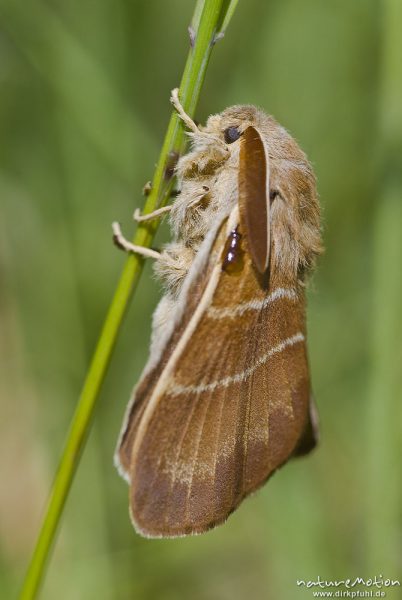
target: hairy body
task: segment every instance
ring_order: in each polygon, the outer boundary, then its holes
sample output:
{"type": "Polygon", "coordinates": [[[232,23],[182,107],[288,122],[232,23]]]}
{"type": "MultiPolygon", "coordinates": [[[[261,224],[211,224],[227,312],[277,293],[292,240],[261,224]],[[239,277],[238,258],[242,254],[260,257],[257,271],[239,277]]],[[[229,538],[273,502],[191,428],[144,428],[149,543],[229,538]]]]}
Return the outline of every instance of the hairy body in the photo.
{"type": "Polygon", "coordinates": [[[302,282],[307,271],[314,266],[316,256],[322,252],[320,225],[320,215],[314,174],[305,154],[286,130],[272,117],[252,105],[236,105],[219,114],[210,116],[205,127],[189,133],[191,140],[191,151],[180,159],[176,169],[179,193],[172,206],[169,217],[174,240],[166,245],[154,266],[155,273],[163,283],[165,292],[154,314],[153,321],[152,346],[158,342],[166,324],[171,321],[179,293],[196,255],[212,224],[228,216],[238,200],[238,181],[239,143],[226,144],[224,137],[227,128],[236,128],[241,135],[250,125],[256,127],[266,141],[271,173],[271,198],[272,270],[279,267],[290,281],[295,276],[302,282]]]}

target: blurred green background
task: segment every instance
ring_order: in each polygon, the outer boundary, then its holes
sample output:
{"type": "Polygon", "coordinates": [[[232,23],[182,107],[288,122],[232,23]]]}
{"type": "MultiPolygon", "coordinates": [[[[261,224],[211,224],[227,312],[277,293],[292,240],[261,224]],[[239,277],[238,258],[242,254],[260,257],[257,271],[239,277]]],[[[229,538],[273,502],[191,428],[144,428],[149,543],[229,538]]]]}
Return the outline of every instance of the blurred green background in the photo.
{"type": "MultiPolygon", "coordinates": [[[[401,182],[402,126],[401,42],[402,16],[400,0],[303,0],[241,0],[225,38],[215,47],[196,118],[200,121],[234,103],[255,103],[274,115],[298,140],[315,166],[322,205],[326,250],[309,290],[309,348],[314,388],[322,420],[322,439],[318,451],[307,459],[291,462],[219,528],[201,537],[149,542],[134,534],[127,513],[127,487],[114,470],[112,458],[127,399],[147,357],[151,314],[161,291],[147,266],[124,327],[101,396],[94,426],[66,507],[63,522],[42,593],[42,599],[77,600],[176,599],[211,600],[312,598],[312,592],[298,588],[295,579],[383,576],[402,579],[401,547],[402,299],[401,182]]],[[[132,209],[142,204],[141,187],[151,178],[170,113],[169,92],[179,82],[188,48],[187,30],[194,3],[182,0],[140,2],[135,0],[0,0],[0,397],[0,597],[12,598],[21,585],[65,436],[96,339],[125,258],[111,244],[111,222],[117,218],[130,236],[132,209]]],[[[388,598],[401,598],[400,588],[388,592],[388,598]]],[[[166,225],[158,235],[160,242],[168,237],[166,225]]]]}

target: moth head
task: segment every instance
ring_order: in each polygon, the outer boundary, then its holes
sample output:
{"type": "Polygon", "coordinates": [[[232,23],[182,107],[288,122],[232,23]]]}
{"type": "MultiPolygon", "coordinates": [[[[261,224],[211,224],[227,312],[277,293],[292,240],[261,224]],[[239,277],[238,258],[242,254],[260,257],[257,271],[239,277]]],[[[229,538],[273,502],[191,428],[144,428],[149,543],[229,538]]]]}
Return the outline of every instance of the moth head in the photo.
{"type": "MultiPolygon", "coordinates": [[[[306,156],[292,136],[273,118],[254,106],[248,105],[237,105],[209,118],[204,130],[220,137],[229,146],[231,155],[230,162],[239,166],[239,190],[241,178],[248,177],[242,170],[254,165],[252,178],[259,178],[263,186],[263,177],[254,163],[260,161],[260,169],[266,169],[266,178],[268,185],[265,194],[268,215],[269,263],[271,271],[279,273],[289,279],[303,279],[304,274],[313,267],[316,258],[322,251],[320,223],[320,213],[314,173],[306,156]],[[244,147],[258,135],[264,148],[265,164],[260,151],[256,151],[250,144],[250,152],[255,154],[242,163],[241,150],[243,145],[243,156],[249,152],[244,147]],[[250,135],[253,130],[257,134],[250,135]]],[[[258,248],[254,253],[254,261],[260,272],[265,267],[263,258],[258,260],[258,248]]],[[[253,231],[249,229],[246,233],[250,241],[253,236],[253,231]]],[[[260,210],[257,204],[251,210],[260,210]]],[[[249,222],[258,222],[258,216],[249,222]]]]}
{"type": "Polygon", "coordinates": [[[249,106],[235,106],[228,108],[220,114],[210,116],[203,130],[218,137],[228,145],[232,154],[238,154],[242,136],[245,130],[251,125],[256,125],[258,121],[258,113],[262,113],[258,109],[251,105],[249,106]]]}

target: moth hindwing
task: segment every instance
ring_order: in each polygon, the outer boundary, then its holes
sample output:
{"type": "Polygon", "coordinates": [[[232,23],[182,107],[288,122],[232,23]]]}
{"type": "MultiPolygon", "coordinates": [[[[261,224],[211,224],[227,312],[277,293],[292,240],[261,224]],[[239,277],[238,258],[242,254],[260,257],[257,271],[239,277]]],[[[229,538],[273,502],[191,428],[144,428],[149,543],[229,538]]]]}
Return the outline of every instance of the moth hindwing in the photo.
{"type": "Polygon", "coordinates": [[[177,169],[180,192],[169,211],[174,237],[155,263],[156,272],[165,280],[166,292],[155,312],[150,358],[129,405],[116,454],[118,468],[130,483],[130,513],[136,530],[149,537],[170,537],[203,532],[223,522],[245,497],[263,484],[270,475],[293,455],[305,453],[314,446],[316,420],[311,395],[306,348],[304,276],[321,250],[319,212],[314,176],[307,159],[289,134],[271,118],[252,106],[236,106],[209,118],[206,127],[200,130],[187,118],[186,124],[192,127],[193,150],[180,159],[177,169]]]}

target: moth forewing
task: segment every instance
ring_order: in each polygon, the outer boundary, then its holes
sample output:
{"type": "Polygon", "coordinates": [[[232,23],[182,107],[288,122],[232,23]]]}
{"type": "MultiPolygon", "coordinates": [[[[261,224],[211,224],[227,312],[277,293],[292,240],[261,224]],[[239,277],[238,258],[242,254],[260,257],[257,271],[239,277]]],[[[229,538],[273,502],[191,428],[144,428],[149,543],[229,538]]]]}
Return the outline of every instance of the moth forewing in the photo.
{"type": "Polygon", "coordinates": [[[264,273],[268,267],[270,250],[270,230],[269,155],[262,136],[255,127],[250,126],[243,132],[240,149],[238,183],[239,189],[239,203],[241,224],[247,239],[247,244],[255,265],[260,273],[264,273]]]}

